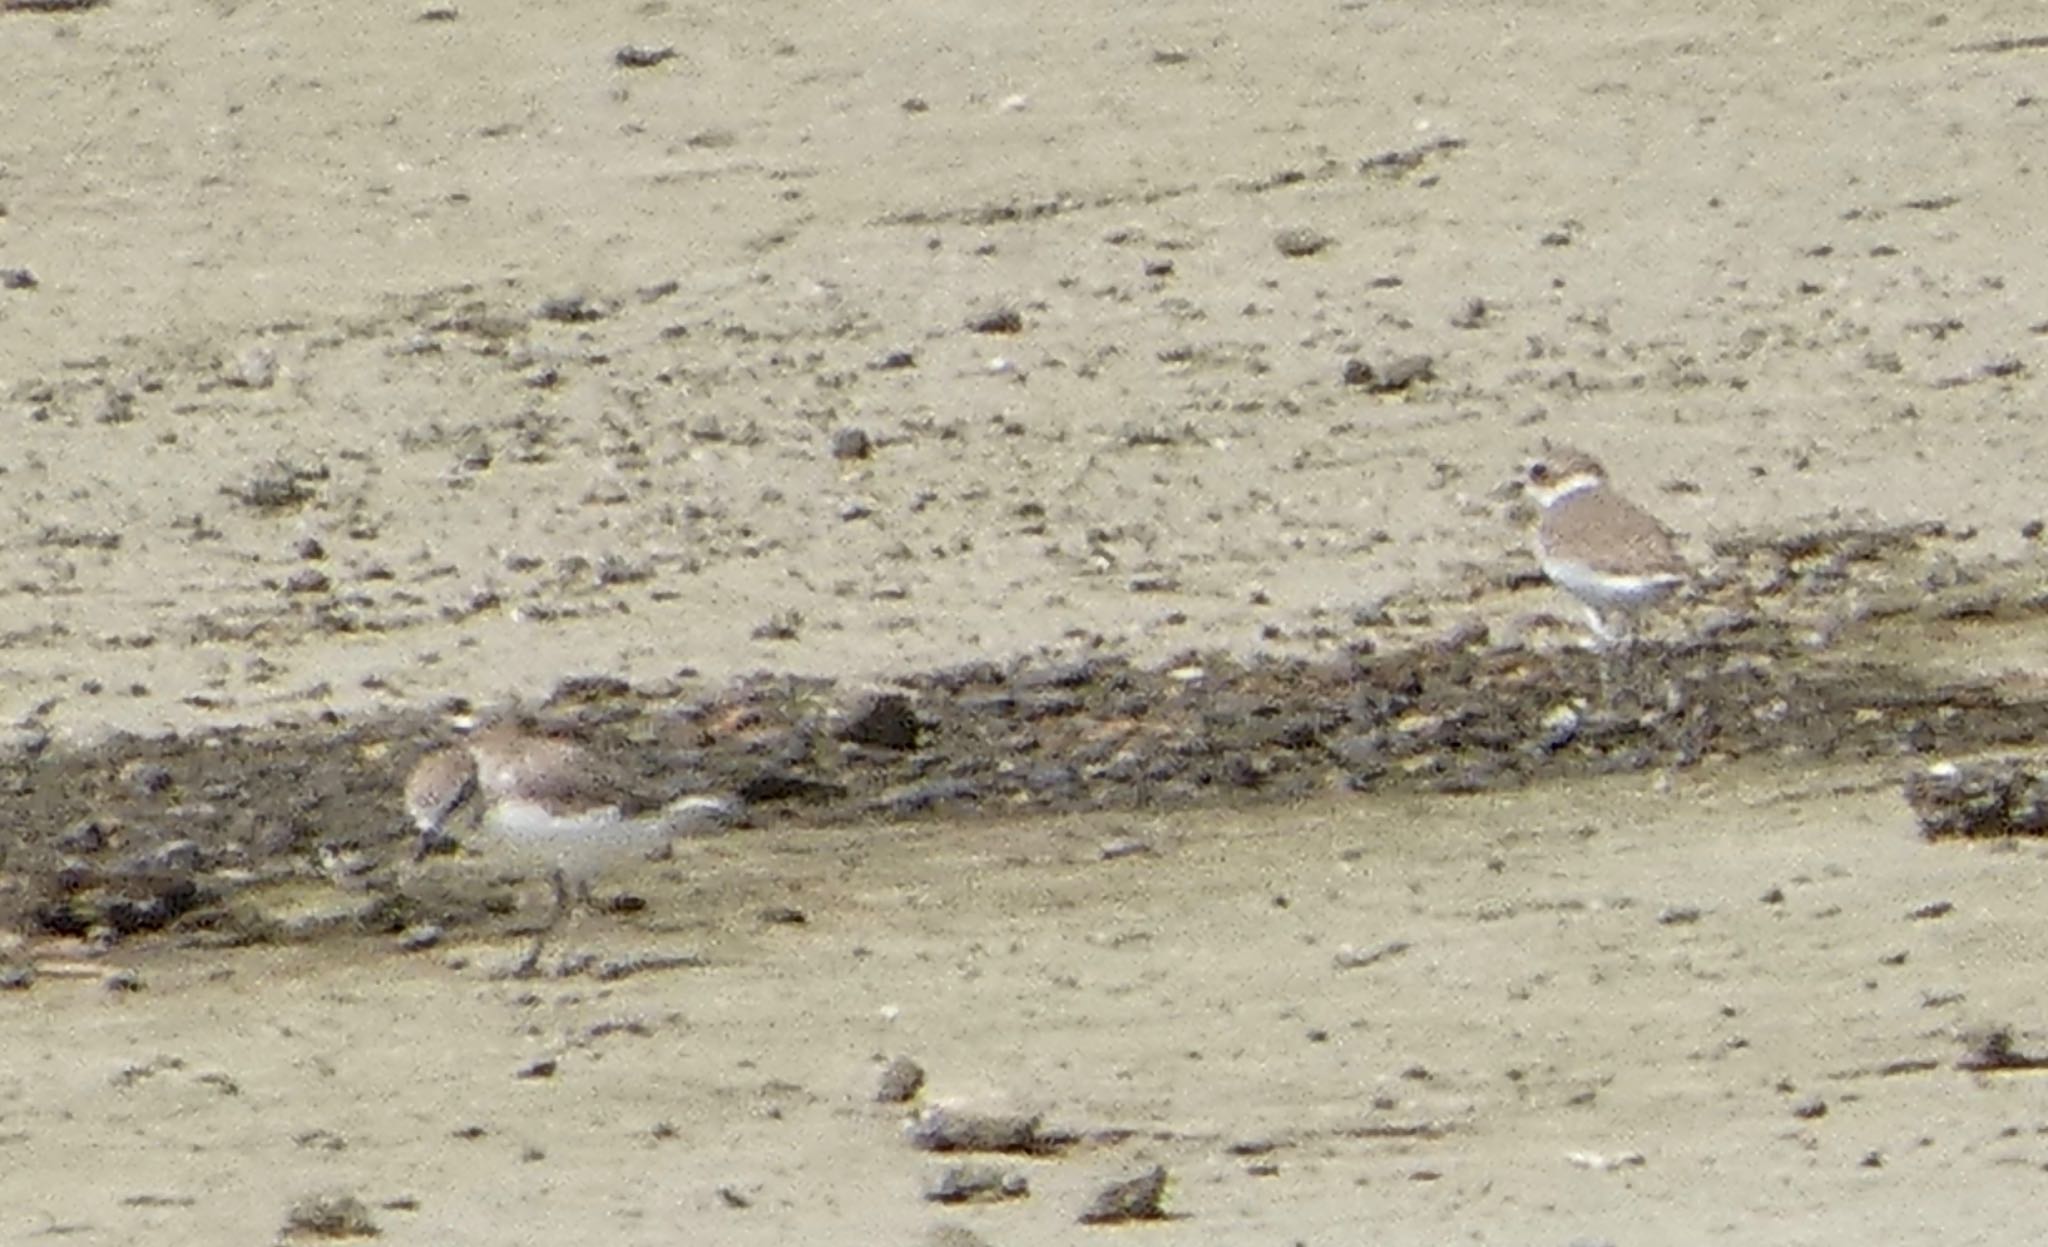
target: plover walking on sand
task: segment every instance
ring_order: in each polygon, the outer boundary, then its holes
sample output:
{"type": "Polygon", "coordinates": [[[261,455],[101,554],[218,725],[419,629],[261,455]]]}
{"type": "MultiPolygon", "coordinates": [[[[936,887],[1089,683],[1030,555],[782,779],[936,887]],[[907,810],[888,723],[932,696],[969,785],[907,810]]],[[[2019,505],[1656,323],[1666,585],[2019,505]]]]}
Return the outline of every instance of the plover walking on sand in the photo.
{"type": "Polygon", "coordinates": [[[442,837],[466,840],[492,858],[546,874],[552,884],[554,908],[521,969],[531,971],[545,939],[600,873],[611,867],[657,854],[678,837],[708,833],[728,826],[738,812],[737,802],[720,797],[688,795],[662,803],[639,794],[579,745],[559,737],[531,733],[503,723],[422,758],[409,775],[404,794],[407,811],[418,834],[420,856],[442,837]]]}
{"type": "Polygon", "coordinates": [[[1638,614],[1668,599],[1688,578],[1689,571],[1667,531],[1652,515],[1610,488],[1604,468],[1588,454],[1555,447],[1527,469],[1526,492],[1542,507],[1533,547],[1547,578],[1576,597],[1587,609],[1591,628],[1601,645],[1630,642],[1638,614]]]}

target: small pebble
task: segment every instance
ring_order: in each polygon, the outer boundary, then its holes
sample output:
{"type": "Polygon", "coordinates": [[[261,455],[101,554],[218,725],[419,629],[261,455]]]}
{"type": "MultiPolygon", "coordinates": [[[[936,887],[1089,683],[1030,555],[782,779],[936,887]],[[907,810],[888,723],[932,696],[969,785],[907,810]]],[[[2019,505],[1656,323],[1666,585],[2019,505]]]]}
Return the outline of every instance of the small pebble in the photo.
{"type": "Polygon", "coordinates": [[[620,67],[637,69],[657,66],[675,57],[677,53],[672,46],[645,46],[627,45],[615,50],[613,57],[615,64],[620,67]]]}
{"type": "Polygon", "coordinates": [[[835,733],[838,739],[855,744],[900,751],[915,750],[923,728],[908,698],[899,693],[883,692],[868,695],[850,709],[845,721],[835,733]]]}
{"type": "Polygon", "coordinates": [[[1290,227],[1278,231],[1274,236],[1274,246],[1281,255],[1290,258],[1304,258],[1318,254],[1333,245],[1334,240],[1321,232],[1307,227],[1290,227]]]}
{"type": "Polygon", "coordinates": [[[1007,335],[1022,332],[1025,322],[1019,312],[1010,308],[1000,308],[979,314],[968,321],[967,328],[972,332],[989,335],[1007,335]]]}
{"type": "Polygon", "coordinates": [[[984,1113],[935,1104],[919,1113],[907,1129],[908,1142],[919,1150],[938,1152],[1000,1152],[1033,1153],[1053,1150],[1062,1140],[1042,1132],[1042,1118],[1034,1114],[1008,1113],[984,1113]]]}
{"type": "Polygon", "coordinates": [[[1157,1220],[1165,1216],[1161,1203],[1169,1174],[1163,1166],[1155,1166],[1145,1173],[1113,1183],[1099,1191],[1077,1218],[1082,1224],[1111,1224],[1140,1220],[1157,1220]]]}
{"type": "Polygon", "coordinates": [[[138,797],[157,796],[169,790],[174,782],[172,774],[168,768],[158,763],[142,761],[135,761],[123,765],[118,772],[118,782],[131,794],[138,797]]]}
{"type": "Polygon", "coordinates": [[[320,1239],[375,1238],[380,1232],[363,1201],[349,1193],[324,1193],[300,1199],[288,1212],[282,1233],[286,1241],[314,1238],[320,1239]]]}
{"type": "Polygon", "coordinates": [[[1023,1174],[996,1166],[979,1163],[964,1163],[945,1167],[927,1185],[923,1196],[927,1201],[947,1204],[996,1202],[1024,1197],[1029,1194],[1029,1181],[1023,1174]]]}
{"type": "Polygon", "coordinates": [[[843,427],[834,432],[831,442],[831,454],[835,459],[843,461],[862,460],[868,458],[872,451],[871,439],[864,430],[856,427],[843,427]]]}
{"type": "Polygon", "coordinates": [[[255,345],[242,352],[227,373],[226,379],[230,385],[253,390],[269,389],[276,380],[278,369],[275,353],[267,346],[255,345]]]}
{"type": "Polygon", "coordinates": [[[879,1103],[907,1103],[917,1095],[924,1085],[926,1078],[925,1070],[911,1058],[900,1056],[891,1060],[880,1075],[874,1099],[879,1103]]]}

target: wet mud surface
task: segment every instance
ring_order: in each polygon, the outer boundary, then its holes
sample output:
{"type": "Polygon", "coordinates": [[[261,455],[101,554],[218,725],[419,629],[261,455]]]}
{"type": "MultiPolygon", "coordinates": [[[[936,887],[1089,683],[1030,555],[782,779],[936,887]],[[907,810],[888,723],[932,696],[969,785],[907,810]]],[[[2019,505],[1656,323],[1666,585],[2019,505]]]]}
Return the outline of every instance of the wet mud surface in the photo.
{"type": "MultiPolygon", "coordinates": [[[[1977,579],[1934,593],[1921,586],[1949,540],[1939,529],[1831,533],[1726,552],[1749,573],[1710,583],[1682,615],[1695,634],[1606,655],[1574,645],[1498,644],[1475,622],[1377,652],[1368,628],[1342,659],[1250,661],[1194,652],[1155,667],[1117,658],[971,663],[858,689],[819,679],[760,676],[694,701],[605,679],[572,680],[528,712],[541,727],[573,734],[662,800],[697,791],[738,795],[748,810],[736,837],[764,828],[892,822],[1293,801],[1324,793],[1505,793],[1539,782],[1630,772],[1669,772],[1763,758],[1819,766],[1896,759],[1925,761],[2038,739],[2048,728],[2048,698],[2026,683],[1947,680],[1911,661],[1932,626],[2023,624],[2039,609],[2026,584],[1977,579]]],[[[413,837],[396,797],[407,768],[448,731],[439,717],[418,717],[203,733],[20,756],[7,773],[22,833],[7,855],[16,924],[42,934],[109,941],[161,929],[232,942],[492,921],[492,906],[473,897],[421,894],[403,881],[413,837]],[[281,923],[264,889],[339,883],[378,899],[340,907],[346,921],[281,923]]]]}

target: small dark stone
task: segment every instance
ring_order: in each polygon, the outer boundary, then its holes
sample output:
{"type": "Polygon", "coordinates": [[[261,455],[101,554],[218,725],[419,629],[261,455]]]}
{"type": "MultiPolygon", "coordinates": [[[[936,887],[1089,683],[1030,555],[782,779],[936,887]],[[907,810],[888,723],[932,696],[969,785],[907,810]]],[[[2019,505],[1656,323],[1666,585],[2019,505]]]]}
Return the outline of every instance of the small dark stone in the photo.
{"type": "Polygon", "coordinates": [[[154,894],[139,898],[119,897],[105,901],[99,920],[120,935],[129,935],[161,929],[200,904],[204,895],[193,880],[188,877],[174,879],[153,890],[154,894]]]}
{"type": "Polygon", "coordinates": [[[1334,245],[1333,239],[1317,230],[1305,227],[1290,227],[1278,231],[1274,236],[1274,245],[1281,255],[1288,258],[1303,258],[1315,255],[1334,245]]]}
{"type": "Polygon", "coordinates": [[[967,322],[967,328],[974,333],[993,335],[1010,335],[1020,333],[1024,328],[1024,321],[1020,313],[1012,308],[1005,307],[992,310],[976,315],[967,322]]]}
{"type": "Polygon", "coordinates": [[[0,269],[0,288],[11,290],[24,290],[36,288],[39,284],[38,280],[31,270],[24,267],[0,269]]]}
{"type": "Polygon", "coordinates": [[[106,845],[106,830],[98,820],[89,817],[77,820],[65,828],[54,841],[55,847],[61,852],[69,854],[89,854],[99,852],[106,845]]]}
{"type": "Polygon", "coordinates": [[[652,68],[678,55],[672,46],[645,46],[627,45],[617,49],[613,56],[615,64],[623,68],[652,68]]]}
{"type": "Polygon", "coordinates": [[[1453,327],[1463,329],[1475,329],[1486,323],[1490,310],[1484,299],[1476,297],[1469,299],[1449,320],[1453,327]]]}
{"type": "Polygon", "coordinates": [[[872,452],[872,443],[868,434],[862,429],[855,427],[846,427],[835,430],[831,442],[831,452],[834,458],[841,461],[860,460],[868,458],[872,452]]]}
{"type": "Polygon", "coordinates": [[[1164,1166],[1155,1166],[1150,1170],[1137,1176],[1114,1183],[1101,1190],[1077,1218],[1082,1224],[1111,1224],[1137,1220],[1156,1220],[1164,1217],[1162,1200],[1168,1176],[1164,1166]]]}
{"type": "Polygon", "coordinates": [[[897,750],[916,749],[922,727],[907,698],[898,693],[877,693],[864,698],[849,715],[836,734],[839,739],[852,743],[897,750]]]}
{"type": "Polygon", "coordinates": [[[327,592],[331,587],[331,580],[325,573],[315,568],[303,568],[293,573],[285,582],[286,592],[295,594],[327,592]]]}
{"type": "Polygon", "coordinates": [[[539,318],[560,323],[582,323],[603,319],[608,313],[579,292],[547,298],[535,310],[535,315],[539,318]]]}
{"type": "Polygon", "coordinates": [[[1074,1141],[1072,1135],[1048,1133],[1042,1129],[1042,1119],[1039,1115],[983,1113],[936,1105],[919,1113],[906,1132],[909,1143],[919,1150],[938,1152],[991,1152],[1041,1154],[1057,1151],[1074,1141]]]}
{"type": "Polygon", "coordinates": [[[890,1061],[880,1075],[874,1099],[879,1103],[907,1103],[917,1095],[924,1085],[926,1078],[925,1070],[915,1061],[907,1057],[899,1056],[890,1061]]]}
{"type": "Polygon", "coordinates": [[[924,1197],[927,1201],[947,1204],[996,1202],[1025,1197],[1029,1192],[1029,1181],[1023,1174],[993,1165],[977,1163],[966,1163],[947,1166],[927,1184],[924,1197]]]}
{"type": "Polygon", "coordinates": [[[133,795],[139,797],[158,796],[170,790],[174,783],[173,775],[167,767],[154,762],[136,761],[125,765],[120,769],[119,778],[120,784],[133,795]]]}
{"type": "Polygon", "coordinates": [[[1374,393],[1398,392],[1420,383],[1434,379],[1434,360],[1430,355],[1417,354],[1402,357],[1381,366],[1367,383],[1374,393]]]}

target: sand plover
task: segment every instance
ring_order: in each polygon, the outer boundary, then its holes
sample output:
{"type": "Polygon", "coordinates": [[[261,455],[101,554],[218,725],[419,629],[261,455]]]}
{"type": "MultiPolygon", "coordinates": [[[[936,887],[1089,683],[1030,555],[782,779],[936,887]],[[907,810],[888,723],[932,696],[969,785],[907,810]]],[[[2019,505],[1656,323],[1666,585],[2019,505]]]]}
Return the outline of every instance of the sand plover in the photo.
{"type": "Polygon", "coordinates": [[[1670,535],[1653,516],[1609,487],[1604,468],[1588,454],[1564,448],[1554,448],[1527,468],[1525,491],[1542,507],[1533,547],[1546,576],[1585,605],[1593,632],[1602,646],[1631,640],[1637,615],[1670,597],[1687,580],[1689,572],[1670,535]]]}
{"type": "Polygon", "coordinates": [[[529,970],[537,960],[542,942],[600,873],[611,867],[657,855],[676,838],[710,833],[727,827],[738,814],[738,802],[715,796],[686,795],[663,803],[637,792],[578,744],[559,737],[531,733],[503,723],[421,758],[408,777],[403,794],[423,855],[440,839],[453,838],[509,864],[546,874],[553,888],[554,907],[523,967],[529,970]]]}

